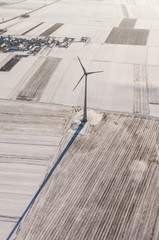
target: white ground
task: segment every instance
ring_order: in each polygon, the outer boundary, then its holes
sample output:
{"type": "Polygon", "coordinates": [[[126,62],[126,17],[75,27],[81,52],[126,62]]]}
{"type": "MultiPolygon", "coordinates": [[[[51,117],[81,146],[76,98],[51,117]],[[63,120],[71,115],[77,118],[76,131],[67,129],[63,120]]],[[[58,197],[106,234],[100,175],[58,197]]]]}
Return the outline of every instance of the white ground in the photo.
{"type": "MultiPolygon", "coordinates": [[[[133,1],[129,1],[129,5],[120,1],[75,1],[77,2],[58,1],[58,2],[42,9],[32,13],[27,20],[17,19],[0,25],[8,28],[8,33],[19,35],[28,30],[37,24],[43,22],[43,24],[27,33],[28,38],[34,37],[39,35],[57,22],[66,23],[50,36],[62,38],[66,37],[74,37],[77,41],[83,36],[90,37],[90,43],[74,43],[67,49],[54,48],[47,51],[42,51],[35,57],[30,57],[27,59],[23,59],[8,73],[1,72],[0,75],[3,79],[0,83],[1,88],[0,95],[1,98],[10,98],[15,99],[18,92],[29,79],[35,68],[33,68],[33,62],[40,57],[49,57],[62,58],[62,60],[44,92],[40,100],[42,102],[63,104],[75,106],[83,106],[83,83],[81,83],[75,92],[71,92],[74,86],[81,76],[82,71],[77,60],[77,55],[81,58],[83,63],[88,71],[103,70],[104,72],[100,74],[90,76],[88,80],[88,107],[93,108],[126,112],[133,112],[134,106],[134,67],[138,65],[142,66],[147,65],[146,69],[147,75],[145,81],[151,87],[152,75],[157,77],[157,70],[159,63],[159,18],[156,10],[159,3],[156,1],[136,2],[136,6],[133,1]],[[150,30],[148,40],[146,46],[119,45],[107,44],[103,44],[114,26],[118,27],[124,15],[121,9],[123,3],[132,18],[138,18],[134,29],[146,29],[150,30]],[[143,15],[136,16],[140,9],[143,15]],[[144,15],[144,11],[149,11],[149,13],[144,15]],[[153,17],[150,15],[153,10],[153,17]],[[89,21],[92,16],[93,21],[89,21]],[[151,68],[151,77],[149,72],[151,68]],[[50,11],[52,15],[48,15],[50,11]]],[[[158,106],[150,106],[150,114],[158,117],[158,106]]],[[[4,61],[0,60],[0,65],[3,65],[4,61]]],[[[158,86],[157,80],[154,86],[158,86]]]]}
{"type": "MultiPolygon", "coordinates": [[[[12,0],[4,0],[0,2],[0,28],[7,28],[8,32],[4,34],[19,35],[42,22],[44,23],[26,34],[28,38],[39,36],[41,34],[56,23],[63,23],[65,24],[50,36],[62,38],[69,37],[74,37],[77,42],[83,36],[91,38],[88,43],[72,43],[69,48],[65,49],[61,48],[43,49],[35,56],[31,56],[21,59],[11,71],[7,72],[0,72],[0,98],[4,105],[10,100],[16,100],[17,95],[41,66],[47,57],[61,58],[61,61],[51,78],[40,100],[43,106],[47,103],[68,105],[76,107],[80,106],[82,110],[84,95],[84,81],[80,83],[77,89],[73,92],[72,90],[83,73],[76,56],[80,57],[87,71],[95,71],[101,70],[105,72],[88,76],[88,107],[90,108],[132,113],[147,114],[159,117],[159,8],[159,1],[155,0],[105,0],[101,1],[89,0],[30,0],[13,2],[12,0]],[[134,29],[145,29],[150,30],[146,46],[121,45],[105,44],[105,41],[113,27],[118,27],[123,18],[137,18],[134,29]],[[30,14],[30,17],[26,19],[19,17],[22,13],[30,12],[36,10],[30,14]],[[4,21],[14,17],[18,18],[6,22],[4,21]],[[1,5],[2,2],[7,4],[1,5]]],[[[2,158],[0,170],[0,215],[19,217],[34,194],[47,171],[48,166],[37,166],[33,168],[25,163],[20,165],[17,161],[15,165],[2,158]],[[26,178],[21,183],[22,177],[26,178]],[[16,197],[21,193],[21,198],[16,197]],[[15,208],[17,202],[19,207],[15,208]],[[30,176],[31,171],[35,172],[30,176]],[[24,191],[27,197],[23,195],[24,191]],[[24,190],[23,182],[25,186],[24,190]]],[[[18,156],[25,155],[37,157],[41,155],[45,156],[53,151],[48,147],[36,147],[33,143],[38,140],[32,136],[31,145],[27,145],[30,141],[30,134],[19,140],[24,146],[19,148],[18,135],[11,136],[12,128],[9,133],[1,133],[0,154],[18,156]]],[[[0,236],[4,239],[11,230],[15,223],[8,222],[8,217],[7,220],[0,221],[0,236]]],[[[0,53],[0,68],[10,60],[16,53],[0,53]]],[[[101,115],[89,110],[89,120],[93,125],[100,121],[101,115]]],[[[49,137],[41,134],[38,139],[43,142],[47,141],[51,141],[49,137]]],[[[82,112],[79,112],[73,120],[75,124],[79,122],[82,112]]],[[[55,135],[53,142],[57,140],[55,135]]],[[[54,127],[56,129],[56,123],[54,127]]]]}
{"type": "MultiPolygon", "coordinates": [[[[14,35],[16,32],[16,35],[20,35],[24,33],[24,32],[37,25],[37,23],[35,22],[31,22],[21,21],[21,22],[12,26],[8,28],[7,34],[12,35],[14,35]]],[[[3,34],[3,35],[7,35],[5,34],[7,33],[3,34]]]]}
{"type": "Polygon", "coordinates": [[[49,168],[54,162],[59,149],[61,140],[66,129],[67,123],[70,117],[72,110],[61,106],[51,106],[44,104],[30,104],[18,102],[1,100],[0,103],[0,175],[0,238],[1,240],[5,239],[14,226],[37,191],[49,168]]]}

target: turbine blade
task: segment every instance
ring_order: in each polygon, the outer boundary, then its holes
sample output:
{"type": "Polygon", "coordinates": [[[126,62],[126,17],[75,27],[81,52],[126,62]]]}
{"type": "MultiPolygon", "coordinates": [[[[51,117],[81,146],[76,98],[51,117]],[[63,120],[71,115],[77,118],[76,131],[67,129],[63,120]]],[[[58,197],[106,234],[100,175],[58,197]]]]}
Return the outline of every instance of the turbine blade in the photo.
{"type": "Polygon", "coordinates": [[[83,75],[80,79],[76,85],[73,90],[74,91],[81,81],[84,76],[84,73],[83,75]]]}
{"type": "Polygon", "coordinates": [[[86,71],[79,57],[77,56],[78,59],[82,68],[84,72],[85,74],[86,72],[86,71]]]}
{"type": "Polygon", "coordinates": [[[105,72],[103,71],[97,71],[93,72],[88,72],[87,75],[98,73],[105,72]]]}

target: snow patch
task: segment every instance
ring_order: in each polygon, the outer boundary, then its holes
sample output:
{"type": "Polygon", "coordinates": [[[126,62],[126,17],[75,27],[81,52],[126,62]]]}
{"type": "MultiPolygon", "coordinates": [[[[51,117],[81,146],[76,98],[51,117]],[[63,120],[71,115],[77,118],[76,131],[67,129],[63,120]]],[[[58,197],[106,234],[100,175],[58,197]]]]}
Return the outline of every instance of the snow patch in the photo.
{"type": "MultiPolygon", "coordinates": [[[[103,114],[104,113],[100,113],[93,110],[87,110],[87,118],[88,122],[91,126],[95,126],[96,125],[101,121],[103,114]]],[[[83,118],[83,110],[81,110],[74,116],[73,121],[73,123],[76,124],[80,124],[83,118]]]]}

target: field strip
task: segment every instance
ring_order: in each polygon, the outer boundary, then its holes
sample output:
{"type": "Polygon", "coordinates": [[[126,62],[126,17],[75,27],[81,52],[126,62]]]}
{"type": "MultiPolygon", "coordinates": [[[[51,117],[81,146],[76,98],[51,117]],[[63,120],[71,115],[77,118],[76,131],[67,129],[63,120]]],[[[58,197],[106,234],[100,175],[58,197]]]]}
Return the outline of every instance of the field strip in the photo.
{"type": "Polygon", "coordinates": [[[17,97],[18,100],[24,100],[33,101],[31,100],[39,101],[50,79],[52,75],[56,69],[60,61],[60,59],[47,58],[41,66],[34,74],[30,80],[26,85],[20,92],[17,97]]]}
{"type": "Polygon", "coordinates": [[[43,32],[43,33],[40,34],[40,36],[48,36],[55,32],[57,30],[64,25],[62,24],[64,23],[57,23],[51,27],[43,32]]]}
{"type": "Polygon", "coordinates": [[[121,9],[124,17],[129,18],[129,14],[127,8],[125,4],[121,4],[121,9]]]}
{"type": "Polygon", "coordinates": [[[143,65],[134,65],[134,101],[133,112],[136,113],[142,114],[146,115],[150,113],[149,106],[149,94],[148,85],[147,74],[146,67],[143,65]]]}
{"type": "Polygon", "coordinates": [[[119,25],[119,28],[129,28],[133,29],[137,21],[137,19],[124,18],[119,25]]]}
{"type": "Polygon", "coordinates": [[[13,55],[11,54],[7,54],[5,58],[0,62],[0,68],[2,68],[6,63],[12,59],[13,55]]]}
{"type": "Polygon", "coordinates": [[[42,25],[44,23],[42,22],[33,27],[21,34],[24,35],[25,35],[36,28],[42,25]]]}
{"type": "Polygon", "coordinates": [[[35,73],[41,66],[44,63],[45,59],[46,58],[40,57],[38,58],[36,58],[33,63],[32,65],[27,72],[23,77],[21,81],[16,85],[10,95],[11,95],[10,98],[12,99],[16,99],[17,97],[17,96],[21,90],[21,89],[25,88],[24,87],[31,78],[35,73]]]}
{"type": "Polygon", "coordinates": [[[140,29],[122,28],[114,27],[105,41],[105,43],[114,44],[134,45],[144,45],[142,46],[146,45],[149,33],[149,30],[144,29],[140,29]]]}
{"type": "Polygon", "coordinates": [[[159,67],[155,66],[147,66],[148,77],[149,93],[149,103],[158,105],[159,103],[159,88],[158,79],[159,67]]]}

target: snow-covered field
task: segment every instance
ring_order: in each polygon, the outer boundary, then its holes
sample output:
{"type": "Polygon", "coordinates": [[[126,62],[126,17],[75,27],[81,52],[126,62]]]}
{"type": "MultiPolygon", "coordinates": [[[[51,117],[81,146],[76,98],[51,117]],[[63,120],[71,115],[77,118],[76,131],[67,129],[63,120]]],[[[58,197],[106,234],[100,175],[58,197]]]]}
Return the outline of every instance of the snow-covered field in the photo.
{"type": "Polygon", "coordinates": [[[0,100],[0,176],[0,239],[4,240],[23,213],[25,209],[38,189],[46,174],[49,168],[54,162],[60,146],[60,142],[66,129],[67,124],[72,112],[71,109],[60,106],[52,106],[44,104],[33,104],[11,101],[6,101],[0,100]]]}
{"type": "MultiPolygon", "coordinates": [[[[152,108],[148,101],[144,102],[146,98],[136,99],[135,94],[136,88],[135,81],[141,82],[140,88],[146,89],[147,98],[154,93],[154,87],[151,83],[153,78],[157,79],[159,62],[158,51],[159,51],[158,47],[115,45],[102,44],[89,42],[91,43],[74,43],[67,49],[54,48],[45,54],[45,51],[40,52],[37,56],[31,56],[21,59],[11,71],[7,72],[0,72],[1,80],[0,85],[1,89],[0,93],[0,97],[6,99],[16,99],[21,90],[32,80],[34,74],[38,73],[41,65],[45,60],[46,58],[53,58],[62,59],[53,74],[49,78],[45,89],[40,89],[43,91],[39,100],[40,102],[62,104],[74,106],[83,106],[84,82],[81,82],[77,89],[73,92],[73,88],[82,75],[82,70],[77,59],[77,55],[81,58],[84,65],[88,71],[100,70],[104,71],[103,73],[92,75],[88,77],[88,106],[91,108],[127,112],[134,113],[134,103],[135,105],[137,100],[139,105],[148,104],[148,108],[152,108]],[[143,66],[146,74],[142,75],[143,66]],[[134,72],[137,67],[137,76],[134,72]],[[146,85],[142,84],[143,81],[146,85]]],[[[0,63],[2,65],[14,54],[8,54],[8,57],[4,58],[5,53],[1,54],[3,57],[0,63]]],[[[155,105],[152,109],[156,108],[156,113],[149,111],[150,114],[158,116],[158,105],[155,105]]],[[[158,83],[156,79],[155,86],[158,87],[158,83]]],[[[144,113],[142,109],[138,113],[144,113]]],[[[156,99],[156,104],[158,103],[157,97],[156,99]]]]}
{"type": "Polygon", "coordinates": [[[108,21],[106,20],[112,18],[128,17],[132,18],[157,20],[159,16],[158,8],[159,10],[159,4],[156,0],[156,4],[154,1],[145,1],[144,5],[135,1],[106,1],[108,0],[98,1],[93,0],[85,1],[76,1],[62,0],[46,8],[44,8],[40,11],[34,12],[30,18],[36,20],[42,19],[45,21],[52,21],[68,23],[74,22],[75,23],[90,24],[94,24],[101,25],[108,21]]]}
{"type": "MultiPolygon", "coordinates": [[[[139,82],[145,81],[146,85],[141,84],[139,88],[148,89],[145,94],[147,99],[153,94],[154,88],[151,83],[151,75],[156,75],[159,64],[159,59],[158,55],[159,49],[159,20],[157,16],[155,20],[151,17],[147,18],[143,16],[135,19],[135,15],[131,16],[134,20],[134,25],[131,32],[141,29],[147,31],[146,45],[117,44],[110,43],[105,43],[114,27],[121,32],[121,37],[115,41],[121,43],[124,39],[122,23],[124,16],[121,10],[121,5],[131,9],[141,8],[154,10],[158,3],[153,1],[144,3],[131,1],[127,4],[119,1],[102,1],[98,2],[84,1],[71,2],[63,1],[59,1],[47,7],[41,9],[30,14],[29,19],[17,19],[1,24],[2,27],[7,28],[8,32],[3,34],[19,35],[26,33],[27,38],[37,37],[56,23],[65,23],[50,36],[62,38],[67,37],[72,37],[79,40],[83,36],[89,37],[89,43],[72,43],[68,49],[57,48],[41,50],[37,56],[20,60],[14,68],[10,72],[6,73],[0,72],[2,78],[0,96],[2,98],[16,99],[19,93],[30,80],[32,76],[38,69],[38,65],[34,66],[34,62],[38,62],[47,57],[62,59],[55,72],[50,77],[48,84],[39,100],[41,102],[71,105],[72,106],[83,106],[83,84],[81,83],[76,91],[72,92],[73,87],[80,77],[82,73],[80,66],[77,60],[77,56],[79,56],[87,69],[91,71],[100,69],[104,71],[102,74],[90,76],[88,80],[88,107],[93,108],[126,112],[134,112],[136,101],[141,105],[148,104],[147,110],[150,115],[158,116],[158,101],[155,106],[149,105],[149,99],[144,104],[145,98],[140,96],[136,97],[136,76],[139,82]],[[116,14],[115,17],[107,15],[101,19],[102,13],[109,10],[109,14],[115,14],[114,8],[120,10],[120,15],[116,14]],[[85,21],[89,19],[89,14],[93,14],[93,19],[94,23],[85,21]],[[54,18],[52,23],[50,22],[49,11],[51,11],[54,18]],[[137,69],[137,77],[135,74],[136,65],[140,65],[137,69]],[[145,74],[142,75],[143,66],[145,66],[145,74]],[[74,23],[68,21],[70,16],[74,23]],[[53,13],[58,14],[59,20],[53,13]],[[77,14],[75,18],[70,14],[77,14]],[[47,11],[45,16],[40,15],[47,11]],[[65,11],[69,16],[60,11],[65,11]],[[87,19],[83,18],[86,13],[87,19]],[[81,13],[83,17],[77,16],[81,13]],[[100,11],[100,16],[96,13],[100,11]],[[148,3],[151,3],[151,8],[148,3]]],[[[140,108],[139,113],[147,113],[140,108]]],[[[0,59],[2,66],[5,61],[0,59]]],[[[155,86],[159,86],[156,81],[155,86]]]]}
{"type": "MultiPolygon", "coordinates": [[[[84,81],[81,82],[74,92],[73,89],[83,73],[77,57],[79,56],[87,71],[104,71],[101,73],[88,76],[88,108],[107,111],[114,111],[125,113],[159,117],[159,0],[50,0],[4,0],[0,0],[0,29],[8,29],[3,35],[20,36],[26,38],[38,37],[44,33],[56,24],[60,27],[49,36],[61,39],[68,37],[76,39],[68,48],[44,48],[36,55],[23,58],[8,72],[0,71],[0,123],[1,127],[0,134],[0,240],[5,239],[29,203],[38,188],[58,150],[61,146],[61,140],[66,129],[66,122],[68,123],[72,112],[70,107],[83,108],[84,92],[84,81]],[[79,41],[83,37],[88,37],[89,41],[85,43],[79,41]],[[20,16],[25,13],[29,13],[28,19],[20,16]]],[[[22,54],[16,52],[8,53],[0,53],[0,68],[4,66],[15,54],[22,54]]]]}
{"type": "Polygon", "coordinates": [[[158,167],[159,127],[158,120],[150,119],[139,117],[125,116],[121,114],[107,114],[105,113],[102,120],[93,128],[89,127],[84,135],[80,134],[68,151],[63,160],[54,173],[50,178],[48,183],[18,229],[13,239],[19,240],[23,239],[56,240],[62,239],[99,240],[103,239],[116,240],[126,239],[127,240],[158,240],[159,236],[158,219],[159,192],[158,185],[159,174],[158,167]]]}
{"type": "Polygon", "coordinates": [[[0,3],[0,21],[3,21],[8,20],[11,18],[19,17],[21,14],[28,13],[34,11],[35,11],[40,8],[46,7],[46,6],[55,2],[57,1],[55,0],[7,0],[1,0],[0,3]]]}

